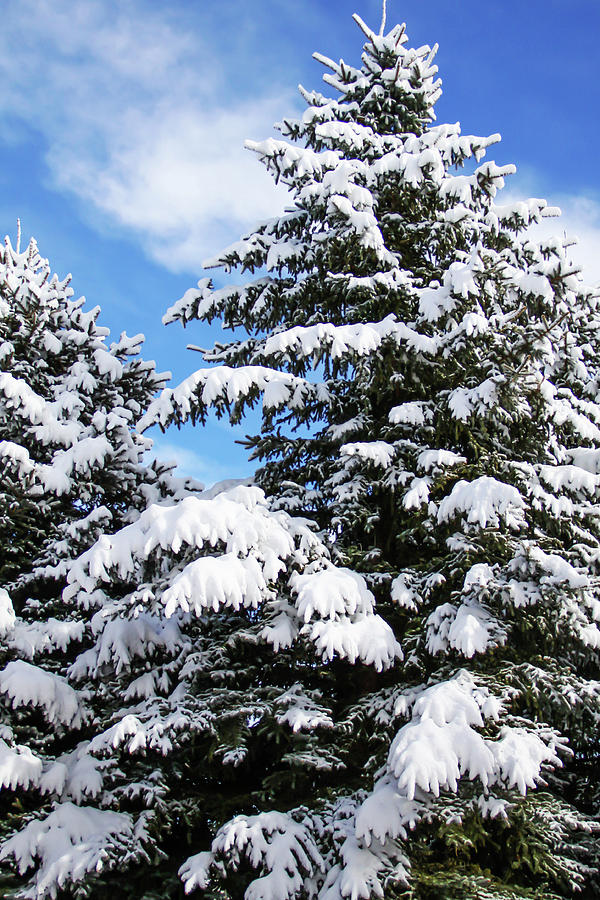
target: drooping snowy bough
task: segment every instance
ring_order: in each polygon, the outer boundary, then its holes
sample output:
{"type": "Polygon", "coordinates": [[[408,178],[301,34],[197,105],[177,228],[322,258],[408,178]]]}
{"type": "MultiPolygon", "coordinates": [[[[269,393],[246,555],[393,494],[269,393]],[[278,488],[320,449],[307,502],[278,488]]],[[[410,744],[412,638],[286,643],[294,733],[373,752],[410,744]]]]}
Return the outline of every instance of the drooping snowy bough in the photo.
{"type": "MultiPolygon", "coordinates": [[[[535,241],[529,226],[557,212],[538,199],[503,206],[497,195],[514,167],[481,160],[499,137],[462,136],[458,125],[434,125],[434,105],[440,91],[431,48],[409,49],[403,26],[377,36],[357,19],[367,38],[361,69],[322,58],[338,99],[303,91],[308,106],[301,121],[283,120],[281,140],[249,145],[274,175],[289,186],[294,204],[209,263],[253,274],[248,283],[215,287],[205,278],[167,313],[166,321],[218,318],[248,336],[215,345],[202,369],[153,403],[141,426],[203,418],[210,407],[239,420],[248,404],[262,402],[263,428],[249,443],[260,464],[257,489],[247,487],[151,508],[116,537],[103,537],[71,567],[65,601],[89,612],[88,644],[53,693],[27,701],[80,721],[82,743],[54,763],[5,740],[22,784],[35,785],[60,762],[66,772],[56,804],[4,844],[3,853],[36,870],[38,897],[94,871],[93,897],[111,890],[110,866],[128,866],[132,894],[143,871],[145,896],[178,896],[176,868],[187,892],[251,900],[361,900],[384,896],[500,898],[595,896],[599,888],[597,735],[600,717],[599,538],[600,437],[598,292],[584,287],[562,239],[535,241]],[[46,849],[43,834],[60,834],[66,850],[64,868],[46,849]],[[85,802],[77,765],[84,767],[97,799],[85,802]],[[107,816],[94,829],[87,814],[107,816]],[[69,820],[70,803],[84,816],[69,820]]],[[[14,670],[4,671],[5,694],[19,705],[14,670]]],[[[7,605],[6,628],[18,627],[7,605]]]]}

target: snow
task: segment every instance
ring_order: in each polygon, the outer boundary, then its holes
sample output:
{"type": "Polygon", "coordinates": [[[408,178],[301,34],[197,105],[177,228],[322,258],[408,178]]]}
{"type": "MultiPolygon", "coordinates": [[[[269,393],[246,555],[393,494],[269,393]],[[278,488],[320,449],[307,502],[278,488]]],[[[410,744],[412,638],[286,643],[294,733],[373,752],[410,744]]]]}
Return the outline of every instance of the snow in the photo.
{"type": "Polygon", "coordinates": [[[394,407],[389,412],[389,421],[394,424],[424,425],[426,420],[428,411],[423,403],[419,402],[408,402],[394,407]]]}
{"type": "Polygon", "coordinates": [[[498,778],[509,788],[515,787],[522,795],[526,794],[528,788],[534,789],[540,780],[540,771],[544,763],[559,767],[563,765],[556,752],[556,748],[552,738],[547,744],[536,734],[529,732],[523,728],[512,728],[505,726],[501,730],[499,739],[493,743],[495,760],[498,771],[498,778]]]}
{"type": "Polygon", "coordinates": [[[236,368],[219,366],[199,370],[185,380],[175,389],[165,389],[157,399],[153,401],[139,423],[138,428],[142,432],[154,424],[165,425],[175,410],[184,420],[190,415],[193,401],[197,399],[207,406],[223,403],[235,403],[255,392],[263,392],[263,409],[277,409],[286,405],[293,409],[302,409],[308,397],[317,397],[326,402],[328,398],[327,389],[322,385],[316,385],[302,378],[262,366],[243,366],[236,368]]]}
{"type": "Polygon", "coordinates": [[[386,468],[391,465],[395,452],[394,446],[383,441],[376,441],[372,442],[361,442],[344,444],[340,448],[340,454],[348,456],[355,456],[370,462],[379,467],[386,468]]]}
{"type": "Polygon", "coordinates": [[[0,441],[0,455],[4,460],[16,464],[17,473],[20,478],[23,478],[31,473],[34,469],[34,465],[26,448],[11,441],[0,441]]]}
{"type": "Polygon", "coordinates": [[[457,611],[448,633],[448,644],[466,657],[471,658],[477,653],[484,653],[492,642],[490,638],[490,616],[483,608],[473,605],[461,604],[457,611]]]}
{"type": "MultiPolygon", "coordinates": [[[[387,766],[389,774],[395,781],[399,795],[412,801],[420,790],[437,797],[442,789],[456,792],[460,778],[478,779],[485,788],[497,783],[509,788],[515,787],[523,794],[540,783],[543,766],[561,766],[561,761],[557,752],[561,745],[555,733],[548,729],[502,726],[496,739],[484,738],[477,729],[483,728],[485,718],[498,719],[502,708],[485,688],[479,688],[469,674],[463,670],[450,680],[427,687],[413,705],[411,721],[400,729],[390,747],[387,766]]],[[[390,791],[388,781],[384,790],[390,791]]]]}
{"type": "Polygon", "coordinates": [[[423,810],[422,805],[416,801],[408,799],[399,789],[394,779],[388,774],[378,780],[374,789],[363,802],[356,816],[355,829],[356,837],[361,840],[369,847],[375,838],[382,843],[389,838],[407,839],[409,830],[415,826],[421,817],[423,810]]]}
{"type": "Polygon", "coordinates": [[[298,326],[272,335],[265,341],[264,352],[266,356],[279,356],[292,353],[294,356],[305,357],[315,356],[326,351],[333,360],[352,353],[361,356],[372,354],[378,350],[385,339],[393,339],[398,343],[406,342],[408,346],[432,354],[436,353],[437,343],[428,336],[420,333],[406,324],[399,321],[391,314],[379,322],[344,325],[336,325],[325,323],[309,326],[298,326]]]}
{"type": "Polygon", "coordinates": [[[16,618],[11,599],[9,594],[4,588],[0,588],[0,638],[4,638],[12,632],[14,628],[16,618]]]}
{"type": "MultiPolygon", "coordinates": [[[[290,533],[284,526],[285,514],[269,514],[263,494],[258,488],[239,486],[209,499],[190,496],[173,505],[153,505],[144,511],[135,523],[124,528],[114,537],[103,535],[96,544],[73,564],[68,576],[69,584],[65,594],[66,600],[75,595],[80,589],[93,590],[99,581],[110,581],[112,569],[125,578],[136,569],[136,560],[146,560],[158,547],[178,553],[185,546],[201,549],[222,544],[225,553],[245,555],[253,548],[259,548],[262,558],[266,579],[276,578],[281,568],[282,560],[293,554],[294,546],[290,533]]],[[[190,582],[185,587],[181,581],[170,598],[174,610],[180,590],[184,598],[190,582]]],[[[182,580],[198,576],[198,570],[193,568],[191,573],[182,573],[182,580]]],[[[221,566],[218,571],[226,575],[221,566]]]]}
{"type": "Polygon", "coordinates": [[[542,578],[541,583],[547,582],[551,584],[567,584],[568,588],[579,589],[590,586],[590,581],[588,575],[576,570],[569,562],[556,554],[545,553],[537,546],[530,546],[528,550],[528,556],[545,574],[542,578]]]}
{"type": "Polygon", "coordinates": [[[213,840],[211,851],[197,854],[187,859],[179,871],[186,893],[207,886],[209,873],[219,855],[235,851],[235,857],[244,856],[252,868],[267,873],[252,880],[244,893],[245,900],[289,900],[298,895],[306,879],[325,869],[325,863],[308,829],[285,813],[273,811],[253,816],[238,815],[221,827],[213,840]]]}
{"type": "Polygon", "coordinates": [[[418,604],[420,599],[418,594],[413,588],[410,583],[409,578],[405,573],[400,573],[392,582],[390,594],[392,601],[405,608],[416,611],[418,608],[418,604]]]}
{"type": "Polygon", "coordinates": [[[502,518],[509,528],[520,528],[524,526],[523,511],[525,507],[525,501],[515,487],[488,476],[482,476],[470,482],[462,479],[454,485],[450,494],[441,501],[438,511],[438,523],[448,522],[458,514],[463,514],[469,524],[477,525],[481,528],[498,527],[502,518]]]}
{"type": "Polygon", "coordinates": [[[214,859],[212,852],[204,851],[187,858],[183,865],[179,868],[179,875],[184,884],[184,888],[186,895],[197,889],[205,889],[208,885],[209,871],[214,859]]]}
{"type": "Polygon", "coordinates": [[[0,738],[0,787],[9,788],[14,791],[19,787],[27,789],[31,786],[38,786],[42,770],[42,761],[34,755],[28,747],[17,745],[13,747],[9,746],[6,741],[0,738]]]}
{"type": "Polygon", "coordinates": [[[498,404],[498,390],[504,381],[504,376],[495,376],[487,379],[474,388],[456,388],[448,395],[448,406],[454,417],[459,420],[466,422],[473,414],[484,415],[498,404]]]}
{"type": "Polygon", "coordinates": [[[4,842],[0,854],[0,861],[12,856],[15,860],[21,874],[39,862],[32,886],[24,890],[23,896],[32,900],[43,900],[47,897],[55,899],[62,888],[73,882],[81,881],[89,872],[101,871],[109,863],[107,850],[117,842],[131,837],[132,825],[130,815],[67,803],[57,805],[45,819],[31,821],[23,830],[4,842]]]}
{"type": "Polygon", "coordinates": [[[291,647],[297,637],[300,626],[294,609],[290,606],[286,604],[287,610],[282,610],[275,615],[265,627],[261,630],[261,637],[267,642],[272,645],[274,652],[291,647]]]}
{"type": "Polygon", "coordinates": [[[20,706],[42,707],[49,724],[63,725],[75,728],[81,726],[84,716],[84,709],[77,693],[62,676],[56,675],[22,660],[12,660],[0,673],[0,692],[6,694],[15,709],[20,706]]]}
{"type": "Polygon", "coordinates": [[[290,580],[291,589],[296,596],[296,607],[299,618],[305,623],[311,622],[316,612],[321,618],[336,619],[357,614],[366,615],[371,613],[375,604],[374,598],[362,576],[346,568],[336,568],[332,566],[320,571],[312,573],[294,574],[290,580]]]}
{"type": "Polygon", "coordinates": [[[94,351],[94,361],[98,370],[101,375],[109,375],[111,381],[117,381],[122,378],[124,369],[120,360],[116,358],[114,354],[107,351],[102,348],[99,348],[94,351]]]}
{"type": "Polygon", "coordinates": [[[185,612],[192,610],[196,615],[201,615],[204,610],[211,609],[216,612],[222,606],[228,606],[236,610],[246,607],[257,608],[260,603],[271,596],[261,565],[256,558],[239,559],[235,553],[226,553],[218,557],[203,557],[188,564],[182,572],[176,576],[170,586],[162,595],[166,615],[171,617],[178,607],[185,612]]]}
{"type": "Polygon", "coordinates": [[[423,504],[428,503],[431,484],[431,479],[427,477],[425,478],[414,478],[411,483],[408,490],[404,495],[402,499],[402,506],[407,510],[420,508],[423,504]]]}
{"type": "Polygon", "coordinates": [[[539,467],[539,476],[555,491],[560,491],[566,488],[571,491],[587,493],[593,497],[597,495],[600,484],[600,474],[592,473],[577,465],[559,465],[553,466],[543,465],[539,467]]]}
{"type": "Polygon", "coordinates": [[[431,449],[420,452],[417,461],[418,467],[426,472],[434,470],[440,470],[448,466],[461,465],[466,464],[467,460],[465,457],[448,450],[441,449],[437,450],[431,449]]]}
{"type": "Polygon", "coordinates": [[[59,620],[50,616],[46,621],[39,621],[28,623],[18,620],[10,637],[9,646],[23,656],[31,660],[39,654],[52,652],[59,649],[64,653],[71,642],[81,640],[84,633],[85,625],[83,621],[69,620],[59,620]]]}
{"type": "Polygon", "coordinates": [[[111,663],[117,675],[124,669],[129,669],[134,659],[150,657],[160,648],[172,654],[181,644],[181,635],[177,621],[160,618],[144,611],[140,612],[133,618],[128,618],[113,611],[108,605],[92,617],[92,628],[96,635],[96,641],[92,648],[77,657],[69,669],[69,677],[78,678],[91,674],[96,676],[101,670],[103,665],[111,663]]]}
{"type": "Polygon", "coordinates": [[[385,620],[377,615],[356,614],[355,616],[309,623],[301,628],[301,633],[307,634],[324,660],[332,660],[336,654],[342,659],[346,659],[353,664],[359,660],[367,665],[373,665],[377,672],[389,668],[402,656],[402,652],[391,628],[385,620]]]}
{"type": "MultiPolygon", "coordinates": [[[[3,845],[2,855],[35,872],[23,896],[54,898],[94,872],[135,859],[136,837],[125,799],[179,816],[177,795],[164,792],[168,758],[203,732],[219,743],[203,763],[216,785],[221,764],[232,786],[250,760],[243,732],[256,725],[283,738],[276,768],[299,768],[299,781],[318,775],[318,791],[295,810],[263,812],[214,821],[211,848],[188,858],[179,871],[186,891],[214,889],[234,871],[246,882],[245,900],[370,900],[409,883],[411,830],[423,819],[435,830],[474,811],[512,827],[507,791],[525,794],[540,785],[565,754],[565,741],[554,728],[527,714],[528,700],[557,683],[562,712],[546,704],[551,723],[587,696],[588,681],[564,688],[553,676],[510,668],[512,631],[524,606],[534,644],[545,627],[547,656],[556,662],[555,634],[564,628],[564,664],[578,666],[600,647],[596,510],[600,478],[600,406],[597,402],[597,297],[580,286],[560,239],[540,246],[520,231],[555,211],[537,199],[497,206],[495,197],[514,167],[479,162],[498,137],[462,136],[458,125],[428,125],[406,134],[399,109],[379,134],[376,123],[393,84],[427,118],[441,89],[431,48],[408,49],[402,27],[377,36],[359,20],[369,42],[360,70],[321,57],[342,100],[302,92],[309,105],[301,121],[279,125],[285,139],[247,143],[267,169],[291,189],[292,209],[263,223],[208,263],[260,275],[243,284],[217,287],[205,277],[166,312],[165,321],[219,318],[235,334],[205,354],[206,367],[154,399],[143,419],[144,391],[125,391],[131,372],[123,356],[137,352],[141,336],[106,347],[93,311],[68,307],[79,328],[39,331],[44,354],[64,359],[78,346],[77,360],[44,396],[17,371],[0,373],[0,404],[32,442],[0,441],[2,463],[49,507],[58,496],[81,507],[82,518],[64,525],[36,577],[67,578],[59,620],[48,614],[35,591],[16,617],[8,592],[0,589],[0,634],[8,662],[0,677],[8,708],[40,709],[51,726],[43,760],[0,730],[0,779],[11,789],[31,788],[36,817],[3,845]],[[133,430],[203,418],[210,408],[236,419],[262,398],[263,436],[295,440],[299,472],[275,448],[274,495],[270,500],[254,485],[229,483],[175,499],[175,484],[157,470],[140,486],[141,451],[149,442],[133,430]],[[360,782],[343,787],[346,741],[357,718],[374,747],[360,782]],[[123,515],[101,492],[124,458],[137,493],[123,515]],[[346,682],[342,663],[390,670],[404,657],[386,613],[407,632],[407,665],[383,683],[358,673],[346,682]],[[408,543],[399,556],[378,539],[394,509],[394,538],[408,543]],[[245,654],[276,662],[244,675],[245,654]],[[413,198],[427,192],[426,219],[414,220],[413,198]],[[318,527],[289,514],[297,509],[320,511],[318,527]],[[395,236],[426,253],[417,268],[395,236]],[[544,424],[544,441],[530,436],[544,424]]],[[[11,360],[16,344],[4,334],[0,358],[11,360]]],[[[152,373],[146,399],[165,381],[152,373]]],[[[39,296],[58,291],[38,278],[39,296]]]]}
{"type": "Polygon", "coordinates": [[[289,330],[272,335],[265,341],[264,352],[266,356],[275,356],[287,353],[307,357],[327,346],[330,358],[335,359],[345,356],[350,350],[360,356],[371,353],[379,348],[382,340],[391,329],[392,316],[380,323],[368,323],[356,325],[335,326],[329,323],[306,327],[297,326],[289,330]]]}
{"type": "Polygon", "coordinates": [[[298,682],[278,697],[275,702],[277,707],[285,709],[277,713],[276,719],[279,724],[287,724],[294,732],[305,731],[311,731],[317,728],[334,728],[334,723],[327,709],[319,705],[315,698],[308,696],[304,691],[302,685],[298,682]]]}
{"type": "Polygon", "coordinates": [[[101,770],[107,765],[89,754],[89,742],[82,742],[71,752],[61,756],[44,770],[39,782],[40,789],[43,793],[54,794],[63,800],[73,800],[80,805],[84,799],[96,797],[100,794],[104,785],[104,778],[101,770]]]}

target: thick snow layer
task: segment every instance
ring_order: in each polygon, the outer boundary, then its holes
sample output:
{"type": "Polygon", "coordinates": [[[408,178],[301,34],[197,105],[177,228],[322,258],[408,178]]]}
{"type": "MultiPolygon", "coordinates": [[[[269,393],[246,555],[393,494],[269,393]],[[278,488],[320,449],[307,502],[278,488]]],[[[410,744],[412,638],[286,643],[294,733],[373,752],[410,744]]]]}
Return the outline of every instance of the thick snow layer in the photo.
{"type": "Polygon", "coordinates": [[[14,858],[21,873],[37,864],[37,869],[33,884],[22,893],[29,900],[43,900],[47,897],[56,898],[60,890],[71,883],[80,881],[90,872],[101,871],[107,864],[110,868],[109,855],[112,846],[132,837],[132,822],[127,814],[66,803],[57,805],[45,819],[32,821],[21,831],[3,843],[0,852],[0,859],[14,858]]]}
{"type": "Polygon", "coordinates": [[[368,665],[373,665],[377,671],[391,667],[403,654],[390,626],[378,615],[357,614],[356,616],[310,622],[302,627],[302,633],[307,635],[323,658],[331,660],[336,655],[353,663],[360,661],[368,665]]]}
{"type": "Polygon", "coordinates": [[[402,506],[407,510],[420,508],[423,504],[428,503],[432,481],[430,477],[423,477],[421,478],[414,478],[410,483],[409,488],[402,498],[402,506]]]}
{"type": "Polygon", "coordinates": [[[291,647],[298,635],[300,628],[300,623],[295,609],[283,601],[277,601],[277,613],[271,617],[268,623],[261,631],[261,637],[273,647],[274,652],[291,647]]]}
{"type": "Polygon", "coordinates": [[[35,470],[35,464],[31,459],[29,453],[26,448],[11,441],[3,440],[0,443],[0,457],[2,457],[4,465],[14,464],[19,478],[24,478],[35,470]]]}
{"type": "Polygon", "coordinates": [[[22,660],[15,660],[8,663],[0,673],[0,692],[6,694],[15,708],[21,706],[32,706],[42,708],[49,723],[77,728],[83,723],[84,710],[77,692],[67,683],[66,679],[22,660]]]}
{"type": "Polygon", "coordinates": [[[547,554],[537,546],[533,545],[528,548],[528,557],[545,573],[542,577],[542,583],[547,582],[554,584],[565,584],[571,589],[584,588],[590,586],[590,580],[587,574],[578,570],[569,562],[556,554],[547,554]]]}
{"type": "Polygon", "coordinates": [[[592,473],[577,465],[559,465],[555,466],[541,465],[539,469],[540,478],[556,492],[566,489],[575,492],[589,495],[593,497],[597,496],[600,485],[600,475],[592,473]]]}
{"type": "MultiPolygon", "coordinates": [[[[175,578],[169,587],[162,595],[166,615],[170,616],[179,608],[186,612],[192,610],[197,616],[207,609],[218,611],[221,606],[229,606],[236,610],[245,607],[257,608],[260,603],[272,596],[272,592],[268,588],[263,567],[257,558],[251,557],[241,559],[234,553],[229,552],[217,557],[202,557],[190,563],[175,578]]],[[[270,577],[275,577],[276,573],[271,565],[270,577]]],[[[284,563],[280,560],[279,567],[283,568],[284,563]]]]}
{"type": "Polygon", "coordinates": [[[46,767],[40,781],[40,788],[43,793],[56,794],[61,800],[72,800],[79,804],[86,798],[90,799],[98,796],[102,791],[104,779],[102,770],[107,764],[89,754],[89,742],[82,742],[70,753],[60,756],[57,760],[46,767]]]}
{"type": "Polygon", "coordinates": [[[407,839],[409,829],[417,824],[423,812],[423,805],[413,799],[408,799],[406,795],[399,790],[396,780],[388,774],[377,782],[374,789],[363,802],[356,816],[355,828],[357,837],[369,847],[374,838],[382,843],[389,838],[407,839]]]}
{"type": "Polygon", "coordinates": [[[5,589],[0,588],[0,638],[4,638],[13,631],[16,619],[14,610],[10,596],[5,589]]]}
{"type": "MultiPolygon", "coordinates": [[[[213,840],[211,851],[188,858],[179,871],[187,894],[196,888],[206,888],[210,870],[218,857],[245,857],[252,868],[264,874],[251,881],[244,894],[245,900],[290,900],[299,894],[306,879],[325,869],[325,863],[309,829],[286,814],[274,811],[252,816],[238,815],[221,827],[213,840]]],[[[235,861],[232,868],[238,868],[235,861]]]]}
{"type": "Polygon", "coordinates": [[[511,528],[520,528],[524,525],[523,512],[526,503],[516,488],[488,476],[482,476],[471,482],[461,480],[454,485],[450,494],[441,501],[438,511],[438,521],[442,523],[450,520],[458,514],[463,514],[469,524],[477,525],[481,528],[498,527],[501,519],[511,528]]]}
{"type": "Polygon", "coordinates": [[[356,456],[382,468],[389,468],[395,455],[395,449],[393,445],[383,441],[373,441],[371,442],[360,442],[344,444],[340,449],[340,454],[348,456],[356,456]]]}
{"type": "MultiPolygon", "coordinates": [[[[299,633],[315,644],[316,653],[330,660],[334,655],[380,668],[390,667],[401,653],[390,627],[374,613],[374,599],[361,575],[327,563],[325,549],[303,520],[297,520],[282,512],[271,512],[260,489],[241,485],[207,498],[191,496],[174,505],[151,506],[133,523],[111,537],[105,535],[70,566],[65,599],[76,598],[86,607],[99,582],[110,582],[113,573],[128,580],[155,551],[168,555],[186,549],[192,554],[209,552],[189,561],[169,579],[166,588],[151,597],[161,603],[167,619],[180,611],[198,616],[227,607],[235,609],[265,607],[268,617],[261,636],[277,650],[291,646],[299,633]],[[295,606],[277,601],[273,587],[278,578],[286,578],[295,606]],[[300,575],[295,568],[298,563],[305,567],[300,575]],[[214,552],[219,544],[223,552],[214,552]]],[[[105,604],[92,620],[92,628],[97,636],[94,647],[81,654],[69,670],[71,677],[81,678],[98,672],[103,664],[110,662],[118,672],[160,647],[174,654],[182,640],[176,618],[169,623],[140,610],[134,618],[123,617],[123,610],[105,604]]]]}
{"type": "Polygon", "coordinates": [[[422,425],[431,418],[431,411],[424,402],[406,402],[391,409],[389,413],[389,421],[393,424],[422,425]]]}
{"type": "Polygon", "coordinates": [[[392,601],[410,610],[416,611],[421,599],[419,595],[414,589],[411,583],[411,576],[407,573],[400,573],[392,582],[390,594],[392,601]]]}
{"type": "Polygon", "coordinates": [[[9,647],[31,660],[40,653],[50,653],[57,649],[65,652],[70,642],[82,640],[85,628],[84,621],[68,620],[59,620],[51,616],[48,620],[26,623],[17,619],[13,632],[10,634],[9,647]]]}
{"type": "Polygon", "coordinates": [[[488,742],[492,747],[494,755],[498,781],[509,788],[515,788],[524,796],[528,788],[534,789],[541,779],[541,769],[544,764],[561,767],[562,763],[556,752],[556,747],[551,735],[550,740],[544,741],[540,736],[525,729],[505,726],[501,730],[499,739],[493,742],[488,742]]]}
{"type": "Polygon", "coordinates": [[[19,787],[26,789],[38,785],[42,771],[42,762],[39,758],[35,757],[29,748],[25,746],[10,746],[0,737],[0,787],[9,788],[14,791],[19,787]]]}
{"type": "Polygon", "coordinates": [[[293,409],[303,409],[308,398],[315,398],[327,402],[330,397],[326,387],[289,374],[262,366],[241,366],[237,368],[219,366],[199,370],[185,380],[176,389],[165,389],[159,397],[151,403],[146,414],[141,419],[138,427],[141,432],[155,424],[165,425],[175,412],[185,420],[191,414],[192,406],[196,400],[208,407],[220,403],[235,403],[255,393],[263,393],[263,406],[265,410],[276,409],[287,406],[293,409]]]}
{"type": "Polygon", "coordinates": [[[375,601],[362,576],[349,569],[330,566],[324,570],[311,573],[295,574],[290,580],[290,585],[296,597],[296,606],[299,618],[306,623],[312,620],[315,614],[324,619],[337,619],[356,614],[367,615],[372,613],[375,601]]]}
{"type": "MultiPolygon", "coordinates": [[[[437,797],[441,789],[456,792],[460,778],[478,779],[485,788],[497,783],[510,788],[515,786],[523,795],[528,788],[534,788],[542,778],[543,766],[561,766],[557,751],[561,746],[555,733],[548,729],[502,726],[496,739],[484,738],[479,731],[487,719],[497,720],[501,711],[501,704],[483,688],[479,688],[467,672],[462,671],[452,679],[426,688],[413,705],[411,721],[401,728],[391,744],[388,757],[388,773],[395,781],[400,796],[412,801],[420,790],[437,797]]],[[[385,821],[394,829],[400,826],[394,808],[399,800],[390,795],[391,810],[386,811],[385,821]]]]}
{"type": "Polygon", "coordinates": [[[369,323],[338,326],[328,323],[307,327],[297,326],[289,330],[271,336],[265,341],[264,352],[267,356],[289,353],[305,357],[326,350],[333,360],[352,352],[360,356],[371,353],[379,348],[384,337],[391,333],[394,320],[392,316],[379,323],[369,323]]]}
{"type": "Polygon", "coordinates": [[[434,470],[441,470],[447,467],[466,464],[466,458],[451,451],[440,449],[429,449],[421,452],[417,459],[417,463],[418,467],[426,472],[434,470]]]}
{"type": "Polygon", "coordinates": [[[427,619],[427,649],[434,655],[441,652],[447,652],[448,648],[454,649],[467,658],[483,653],[490,647],[504,642],[505,634],[487,610],[475,603],[463,603],[457,609],[453,604],[445,603],[437,608],[427,619]]]}
{"type": "Polygon", "coordinates": [[[326,351],[333,359],[351,353],[361,356],[370,354],[378,350],[383,340],[392,339],[399,344],[405,343],[411,348],[423,353],[436,354],[438,342],[427,335],[420,333],[406,324],[399,321],[392,313],[379,322],[337,326],[327,323],[303,327],[298,326],[274,335],[267,340],[264,351],[267,356],[288,353],[301,357],[308,357],[326,351]]]}
{"type": "MultiPolygon", "coordinates": [[[[294,550],[293,536],[285,526],[288,516],[269,512],[263,494],[258,488],[240,486],[210,499],[191,496],[173,505],[153,505],[143,512],[136,522],[126,527],[112,537],[105,535],[74,563],[68,576],[69,584],[65,594],[67,599],[75,595],[80,589],[93,590],[99,581],[110,582],[113,569],[124,579],[135,571],[138,561],[147,559],[157,548],[178,553],[185,545],[195,549],[212,548],[222,543],[225,553],[242,556],[257,548],[262,556],[266,579],[275,578],[281,569],[281,560],[291,556],[294,550]]],[[[173,610],[189,589],[189,585],[180,584],[171,597],[173,610]]],[[[200,577],[196,569],[184,578],[200,577]]]]}

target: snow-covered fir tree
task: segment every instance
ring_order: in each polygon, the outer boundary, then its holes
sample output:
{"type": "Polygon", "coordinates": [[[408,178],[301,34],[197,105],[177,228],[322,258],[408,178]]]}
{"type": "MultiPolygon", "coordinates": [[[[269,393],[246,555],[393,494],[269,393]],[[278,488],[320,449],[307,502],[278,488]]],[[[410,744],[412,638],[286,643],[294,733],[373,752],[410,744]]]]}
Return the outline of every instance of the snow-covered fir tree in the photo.
{"type": "MultiPolygon", "coordinates": [[[[65,671],[87,627],[80,613],[64,604],[61,596],[69,564],[93,544],[104,529],[117,529],[136,520],[149,505],[194,487],[172,477],[171,466],[143,461],[153,442],[136,431],[136,425],[167,378],[138,356],[144,336],[127,337],[124,332],[118,341],[107,345],[108,329],[97,324],[99,308],[85,309],[84,299],[73,300],[68,278],[61,281],[51,271],[32,240],[23,253],[7,239],[0,252],[0,659],[9,682],[2,678],[2,691],[19,706],[43,694],[55,671],[65,671]],[[20,700],[16,701],[6,683],[15,684],[20,700]],[[41,669],[30,664],[37,656],[44,660],[41,669]]],[[[11,769],[11,743],[17,734],[25,747],[52,744],[63,701],[56,691],[48,702],[54,704],[48,722],[7,709],[0,718],[0,780],[4,787],[16,786],[11,769]]],[[[2,830],[9,828],[12,815],[23,815],[22,797],[5,794],[2,799],[2,830]]],[[[69,707],[70,724],[79,721],[73,708],[69,707]]]]}
{"type": "MultiPolygon", "coordinates": [[[[70,668],[45,665],[46,681],[21,657],[0,671],[8,718],[44,716],[57,732],[20,745],[16,729],[3,740],[3,780],[27,810],[0,851],[29,878],[23,896],[107,896],[116,890],[149,899],[179,896],[179,890],[235,900],[366,900],[371,897],[460,898],[595,897],[598,893],[596,737],[600,715],[598,600],[600,444],[598,295],[583,286],[562,240],[535,241],[526,229],[552,210],[539,200],[501,206],[496,195],[513,168],[481,160],[498,138],[462,136],[458,125],[435,125],[434,106],[440,91],[431,48],[409,49],[403,26],[378,36],[357,19],[367,38],[361,69],[321,58],[337,98],[303,91],[308,107],[300,122],[283,120],[281,139],[251,145],[272,173],[289,185],[294,205],[222,253],[212,264],[252,274],[245,284],[216,288],[205,278],[167,313],[167,321],[217,318],[248,336],[215,346],[205,367],[155,402],[140,425],[203,418],[210,407],[239,419],[248,405],[262,398],[263,428],[249,443],[261,464],[257,486],[240,485],[151,506],[122,531],[105,535],[69,567],[63,602],[84,623],[70,668]]],[[[24,626],[10,612],[5,615],[8,638],[24,626]]]]}
{"type": "MultiPolygon", "coordinates": [[[[205,279],[168,312],[166,321],[221,318],[227,327],[246,329],[247,338],[217,345],[206,358],[221,367],[201,370],[160,400],[156,409],[163,422],[201,416],[210,405],[237,417],[262,393],[263,429],[249,444],[263,464],[258,481],[287,509],[316,515],[325,534],[335,534],[333,549],[365,575],[403,646],[405,657],[389,683],[394,699],[386,726],[395,731],[399,715],[410,720],[395,736],[372,798],[357,820],[355,834],[364,844],[396,837],[415,821],[412,882],[418,895],[475,894],[488,878],[559,893],[592,883],[578,838],[568,827],[597,812],[596,741],[598,714],[598,438],[598,293],[584,288],[560,239],[535,242],[526,229],[544,216],[558,213],[539,200],[502,205],[496,196],[514,167],[481,160],[499,137],[462,136],[458,125],[435,125],[434,106],[441,90],[430,48],[408,49],[403,26],[377,36],[359,22],[368,38],[360,69],[317,56],[331,72],[324,78],[338,93],[337,99],[303,91],[308,106],[301,120],[282,122],[283,140],[249,144],[269,170],[291,188],[295,205],[220,254],[211,264],[260,275],[248,282],[216,289],[205,279]]],[[[364,710],[387,694],[373,692],[363,700],[364,710]]]]}

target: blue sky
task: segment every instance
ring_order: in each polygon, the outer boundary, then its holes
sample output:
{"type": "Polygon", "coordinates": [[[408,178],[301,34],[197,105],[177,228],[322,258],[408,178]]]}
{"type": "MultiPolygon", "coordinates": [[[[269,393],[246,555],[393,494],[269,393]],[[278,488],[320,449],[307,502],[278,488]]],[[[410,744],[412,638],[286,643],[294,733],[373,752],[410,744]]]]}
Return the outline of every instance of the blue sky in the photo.
{"type": "MultiPolygon", "coordinates": [[[[243,150],[243,139],[269,137],[274,120],[303,110],[296,86],[320,87],[322,69],[310,57],[314,50],[357,64],[363,37],[350,17],[355,11],[378,30],[382,0],[186,0],[51,0],[3,0],[0,39],[0,230],[14,237],[19,216],[25,240],[32,234],[58,274],[72,273],[75,293],[102,307],[101,321],[114,331],[146,334],[145,356],[180,380],[201,364],[199,355],[185,350],[187,342],[208,347],[220,334],[220,328],[161,326],[164,310],[202,275],[202,263],[256,221],[281,209],[286,200],[251,154],[243,150]]],[[[581,238],[575,254],[591,284],[600,281],[600,59],[597,48],[600,20],[599,0],[388,0],[388,26],[404,20],[413,45],[440,43],[437,60],[445,91],[437,107],[438,121],[460,121],[465,132],[483,134],[500,131],[504,141],[491,154],[500,163],[514,162],[519,170],[506,188],[512,196],[541,196],[563,208],[563,220],[550,226],[581,238]]],[[[185,429],[157,437],[158,453],[179,460],[183,469],[208,481],[250,473],[244,450],[233,442],[247,430],[212,421],[206,428],[185,429]]]]}

